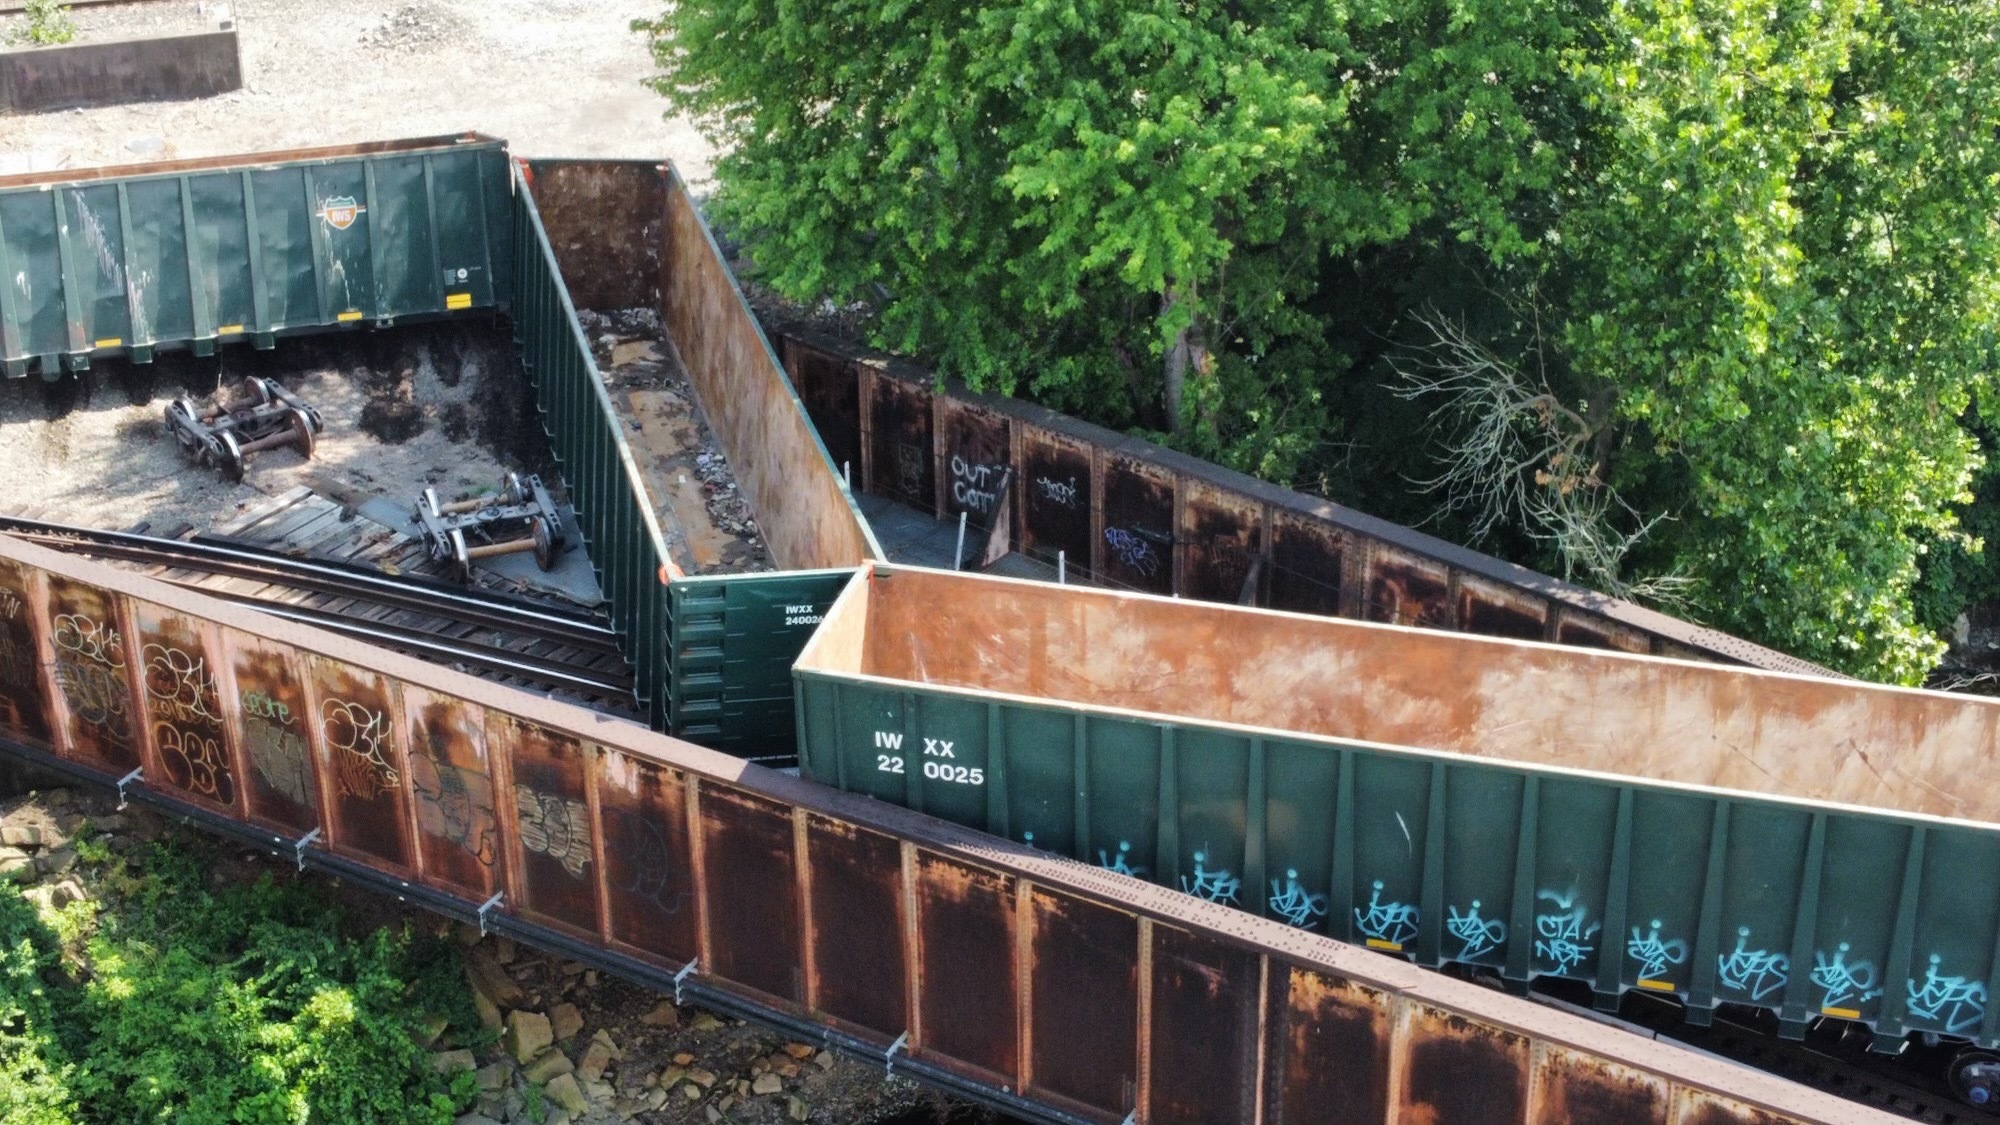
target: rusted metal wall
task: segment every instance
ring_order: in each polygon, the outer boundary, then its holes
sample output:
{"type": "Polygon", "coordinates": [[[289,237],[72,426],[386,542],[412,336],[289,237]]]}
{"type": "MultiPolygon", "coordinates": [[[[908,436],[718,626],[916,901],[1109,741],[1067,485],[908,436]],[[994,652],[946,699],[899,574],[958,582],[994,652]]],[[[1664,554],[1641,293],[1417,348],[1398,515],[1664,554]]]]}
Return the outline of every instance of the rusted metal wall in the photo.
{"type": "Polygon", "coordinates": [[[216,28],[190,33],[86,41],[62,45],[0,51],[0,113],[23,113],[156,101],[180,101],[213,96],[241,89],[243,69],[237,31],[231,23],[216,28]]]}
{"type": "Polygon", "coordinates": [[[1559,643],[1745,664],[1777,670],[1830,676],[1826,670],[1775,651],[1550,578],[1412,530],[1017,401],[935,388],[929,373],[808,332],[787,330],[775,336],[784,365],[821,434],[838,461],[857,455],[856,488],[935,511],[954,484],[944,475],[954,463],[990,464],[993,431],[1007,432],[1011,453],[1015,548],[1052,563],[1060,552],[1075,575],[1107,585],[1192,598],[1559,643]],[[986,421],[980,430],[958,424],[969,413],[986,421]]]}
{"type": "Polygon", "coordinates": [[[665,177],[656,161],[530,158],[523,161],[547,235],[576,308],[603,310],[659,307],[661,236],[665,202],[665,177]]]}
{"type": "Polygon", "coordinates": [[[608,719],[0,537],[0,749],[127,788],[220,829],[246,824],[277,831],[281,845],[318,830],[304,853],[313,861],[468,917],[488,886],[505,894],[489,923],[662,983],[678,972],[705,999],[793,1027],[815,1024],[845,1049],[1046,1122],[1147,1122],[1542,1122],[1582,1105],[1630,1107],[1628,1120],[1727,1122],[1884,1121],[1882,1116],[1834,1098],[1296,931],[769,771],[608,719]]]}
{"type": "Polygon", "coordinates": [[[687,371],[699,401],[752,508],[774,559],[785,570],[806,570],[853,566],[881,554],[800,402],[780,370],[769,345],[678,174],[666,170],[664,234],[660,286],[667,338],[687,371]]]}

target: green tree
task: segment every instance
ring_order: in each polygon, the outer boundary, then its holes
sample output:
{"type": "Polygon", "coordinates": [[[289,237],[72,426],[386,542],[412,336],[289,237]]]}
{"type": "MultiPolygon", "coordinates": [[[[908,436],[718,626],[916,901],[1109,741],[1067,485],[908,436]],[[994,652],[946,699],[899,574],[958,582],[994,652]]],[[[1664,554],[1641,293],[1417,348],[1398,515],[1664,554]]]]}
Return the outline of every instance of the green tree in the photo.
{"type": "Polygon", "coordinates": [[[662,67],[652,83],[723,145],[715,217],[745,237],[763,282],[794,298],[869,302],[877,345],[920,355],[978,388],[1028,394],[1102,422],[1158,430],[1189,450],[1282,482],[1331,478],[1329,445],[1344,432],[1363,446],[1351,501],[1403,515],[1409,478],[1436,480],[1448,504],[1512,497],[1496,519],[1469,517],[1445,529],[1492,532],[1503,551],[1622,592],[1677,579],[1689,613],[1842,669],[1908,681],[1937,651],[1910,608],[1918,557],[1948,529],[1978,456],[1957,422],[1992,376],[2000,241],[2000,14],[1993,0],[1942,5],[1883,0],[1445,0],[1192,4],[1166,0],[1035,0],[992,6],[683,0],[644,29],[662,67]],[[1446,468],[1425,471],[1393,391],[1430,363],[1428,429],[1446,468]],[[1487,449],[1531,455],[1467,457],[1469,434],[1502,439],[1487,449]],[[1514,382],[1505,395],[1476,383],[1480,371],[1514,382]]]}

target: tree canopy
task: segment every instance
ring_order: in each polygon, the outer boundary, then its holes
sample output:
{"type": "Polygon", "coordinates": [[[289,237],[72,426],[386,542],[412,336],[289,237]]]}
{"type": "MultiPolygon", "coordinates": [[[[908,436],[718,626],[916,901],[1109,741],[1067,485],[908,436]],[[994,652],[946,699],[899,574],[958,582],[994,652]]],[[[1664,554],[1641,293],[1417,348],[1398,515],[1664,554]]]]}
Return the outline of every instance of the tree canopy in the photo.
{"type": "Polygon", "coordinates": [[[975,7],[910,1],[680,0],[647,30],[662,68],[651,83],[722,145],[714,217],[746,240],[763,283],[795,299],[867,302],[876,344],[919,356],[979,389],[1022,393],[1111,425],[1140,428],[1235,467],[1403,519],[1468,503],[1443,529],[1619,593],[1676,592],[1691,615],[1843,670],[1907,681],[1922,675],[1940,645],[1915,619],[1910,595],[1925,551],[1947,541],[1981,455],[1960,423],[1993,381],[2000,321],[2000,0],[1940,4],[1891,0],[1285,0],[1032,0],[975,7]]]}

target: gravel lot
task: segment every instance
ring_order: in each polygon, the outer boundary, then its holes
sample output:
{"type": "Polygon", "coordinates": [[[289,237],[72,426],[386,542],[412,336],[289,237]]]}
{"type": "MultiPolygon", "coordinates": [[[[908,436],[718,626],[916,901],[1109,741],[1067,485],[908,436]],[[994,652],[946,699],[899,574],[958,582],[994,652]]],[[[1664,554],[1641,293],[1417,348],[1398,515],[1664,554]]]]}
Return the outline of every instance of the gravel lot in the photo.
{"type": "MultiPolygon", "coordinates": [[[[639,83],[654,69],[644,38],[628,30],[631,19],[656,15],[666,0],[238,0],[231,6],[241,34],[245,89],[207,100],[111,107],[0,119],[0,172],[54,169],[478,130],[508,139],[516,152],[537,156],[668,157],[692,183],[708,179],[711,150],[685,119],[666,120],[664,101],[639,83]]],[[[144,3],[75,10],[72,17],[87,38],[154,33],[202,26],[221,4],[154,0],[144,3]]],[[[21,22],[21,16],[0,17],[0,39],[21,22]]]]}

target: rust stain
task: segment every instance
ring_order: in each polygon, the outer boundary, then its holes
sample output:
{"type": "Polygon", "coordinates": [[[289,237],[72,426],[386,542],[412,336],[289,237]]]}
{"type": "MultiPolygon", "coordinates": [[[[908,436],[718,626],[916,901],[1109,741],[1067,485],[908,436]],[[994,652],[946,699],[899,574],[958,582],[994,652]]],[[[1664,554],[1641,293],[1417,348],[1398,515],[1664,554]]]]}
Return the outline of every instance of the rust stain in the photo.
{"type": "Polygon", "coordinates": [[[1676,1125],[1783,1125],[1791,1119],[1698,1089],[1680,1087],[1675,1090],[1673,1120],[1676,1125]]]}
{"type": "Polygon", "coordinates": [[[53,574],[47,575],[48,629],[53,662],[52,677],[67,718],[68,747],[86,762],[121,774],[140,765],[135,717],[132,713],[132,685],[128,682],[126,645],[113,597],[105,591],[53,574]]]}
{"type": "Polygon", "coordinates": [[[1667,1125],[1670,1087],[1659,1077],[1563,1048],[1550,1047],[1544,1055],[1534,1080],[1537,1092],[1536,1121],[1572,1125],[1667,1125]]]}
{"type": "Polygon", "coordinates": [[[1081,576],[1090,573],[1092,550],[1092,458],[1088,445],[1071,437],[1024,424],[1022,430],[1022,486],[1023,493],[1022,550],[1051,561],[1062,553],[1069,567],[1081,576]]]}
{"type": "Polygon", "coordinates": [[[1131,1109],[1136,1076],[1137,968],[1133,955],[1138,941],[1138,920],[1133,914],[1036,889],[1030,898],[1033,916],[1030,997],[1033,1086],[1118,1117],[1131,1109]],[[1078,1051],[1079,1043],[1093,1044],[1093,1050],[1078,1051]]]}
{"type": "Polygon", "coordinates": [[[1329,616],[1341,614],[1342,571],[1349,544],[1345,535],[1323,523],[1280,512],[1273,524],[1273,572],[1270,578],[1268,603],[1271,608],[1329,616]]]}
{"type": "Polygon", "coordinates": [[[922,1051],[956,1058],[1010,1082],[1017,1074],[1017,992],[1014,975],[1013,880],[1004,874],[952,861],[929,851],[920,851],[915,865],[919,944],[926,953],[920,965],[919,1000],[922,1051]]]}
{"type": "Polygon", "coordinates": [[[305,688],[291,649],[236,637],[229,662],[232,696],[229,707],[246,767],[245,793],[251,819],[302,837],[320,824],[315,735],[305,688]]]}
{"type": "Polygon", "coordinates": [[[1459,630],[1470,633],[1535,641],[1544,639],[1549,608],[1545,601],[1520,594],[1501,586],[1467,576],[1460,579],[1456,618],[1459,630]]]}
{"type": "Polygon", "coordinates": [[[1275,965],[1270,984],[1272,1018],[1266,1055],[1276,1088],[1269,1114],[1271,1120],[1324,1122],[1333,1125],[1383,1122],[1387,1108],[1392,1034],[1386,993],[1295,965],[1275,965]]]}
{"type": "Polygon", "coordinates": [[[804,997],[794,833],[789,807],[721,786],[703,784],[699,805],[703,836],[701,876],[708,887],[708,925],[715,964],[712,971],[774,997],[799,1003],[804,997]]]}
{"type": "Polygon", "coordinates": [[[418,845],[425,877],[448,885],[481,901],[502,885],[499,825],[485,735],[484,709],[413,687],[404,688],[403,701],[407,719],[411,787],[415,800],[418,845]]]}
{"type": "Polygon", "coordinates": [[[603,849],[612,939],[677,968],[698,956],[694,871],[685,810],[685,775],[621,751],[607,750],[599,773],[598,796],[605,841],[603,849]]]}
{"type": "Polygon", "coordinates": [[[48,702],[43,694],[40,650],[33,594],[29,584],[30,570],[9,560],[0,559],[0,734],[39,750],[52,750],[52,728],[48,714],[48,702]]]}
{"type": "Polygon", "coordinates": [[[141,660],[139,675],[145,702],[145,719],[154,760],[165,783],[183,795],[210,805],[233,809],[239,796],[214,663],[202,626],[193,619],[162,611],[143,602],[132,603],[141,660]]]}
{"type": "Polygon", "coordinates": [[[1255,1094],[1254,1060],[1257,1045],[1258,959],[1248,951],[1208,936],[1162,925],[1154,925],[1149,1038],[1152,1053],[1149,1089],[1149,1122],[1247,1121],[1252,1116],[1255,1094]]]}
{"type": "Polygon", "coordinates": [[[817,980],[813,992],[822,1013],[892,1040],[905,1029],[907,967],[904,954],[899,842],[891,837],[818,816],[807,817],[807,855],[811,870],[809,905],[817,980]]]}
{"type": "Polygon", "coordinates": [[[307,660],[315,705],[311,715],[328,805],[328,834],[336,846],[370,855],[398,869],[411,868],[403,748],[394,719],[388,685],[378,676],[315,656],[307,660]]]}
{"type": "Polygon", "coordinates": [[[1418,1005],[1412,1016],[1408,1040],[1405,1086],[1400,1110],[1401,1120],[1418,1125],[1477,1125],[1524,1120],[1528,1088],[1528,1040],[1521,1035],[1474,1022],[1458,1014],[1418,1005]]]}
{"type": "Polygon", "coordinates": [[[579,925],[577,920],[597,918],[597,845],[588,808],[586,749],[582,742],[571,735],[510,717],[489,723],[487,738],[507,755],[511,791],[507,795],[516,835],[513,858],[520,872],[523,913],[559,925],[594,931],[596,925],[579,925]]]}
{"type": "Polygon", "coordinates": [[[1450,627],[1449,574],[1444,567],[1410,556],[1402,556],[1390,549],[1379,545],[1370,551],[1368,558],[1368,575],[1364,582],[1366,605],[1363,616],[1369,620],[1400,624],[1446,628],[1450,627]]]}

